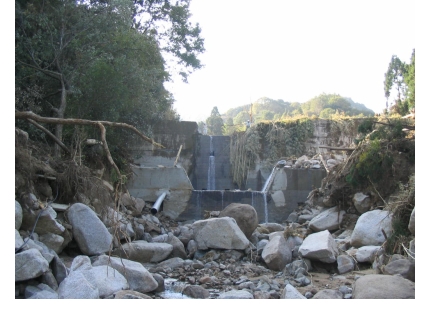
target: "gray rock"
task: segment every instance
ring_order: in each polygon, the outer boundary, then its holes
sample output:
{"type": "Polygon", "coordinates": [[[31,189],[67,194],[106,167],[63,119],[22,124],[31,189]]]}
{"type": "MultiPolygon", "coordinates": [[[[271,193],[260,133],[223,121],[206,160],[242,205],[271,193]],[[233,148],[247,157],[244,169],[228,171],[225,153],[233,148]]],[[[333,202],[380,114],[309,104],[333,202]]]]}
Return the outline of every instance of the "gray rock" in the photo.
{"type": "Polygon", "coordinates": [[[210,295],[209,291],[200,286],[196,285],[188,285],[183,289],[182,293],[192,298],[197,299],[208,299],[210,295]]]}
{"type": "Polygon", "coordinates": [[[58,299],[58,295],[57,292],[45,284],[42,283],[36,286],[26,286],[25,291],[24,295],[26,299],[58,299]]]}
{"type": "Polygon", "coordinates": [[[15,254],[15,281],[21,281],[30,279],[38,277],[48,270],[49,266],[48,262],[37,249],[34,248],[15,254]]]}
{"type": "Polygon", "coordinates": [[[383,230],[389,238],[392,232],[392,227],[391,223],[392,219],[392,215],[389,211],[381,210],[372,210],[361,215],[357,221],[355,227],[351,236],[351,246],[358,248],[364,246],[375,245],[373,246],[381,245],[385,242],[385,238],[382,231],[383,230]]]}
{"type": "Polygon", "coordinates": [[[23,213],[22,208],[18,201],[15,200],[15,229],[18,230],[20,229],[22,222],[23,217],[23,213]]]}
{"type": "Polygon", "coordinates": [[[283,236],[276,236],[269,241],[269,243],[265,246],[261,255],[263,259],[267,265],[269,269],[274,270],[282,270],[287,264],[291,262],[292,258],[292,253],[287,243],[287,242],[283,236]]]}
{"type": "Polygon", "coordinates": [[[383,272],[384,274],[393,275],[398,274],[405,278],[415,282],[415,263],[411,261],[408,259],[399,259],[390,262],[383,268],[383,272]]]}
{"type": "Polygon", "coordinates": [[[55,211],[49,207],[46,209],[42,209],[35,211],[28,209],[23,211],[23,217],[21,227],[20,229],[23,230],[31,231],[35,225],[34,233],[35,232],[40,235],[50,233],[61,235],[65,230],[64,226],[63,226],[55,219],[56,215],[55,211]],[[36,220],[39,215],[39,217],[36,225],[36,220]]]}
{"type": "Polygon", "coordinates": [[[337,265],[339,274],[343,274],[354,270],[355,268],[355,263],[354,259],[350,256],[346,255],[339,255],[337,258],[337,265]]]}
{"type": "Polygon", "coordinates": [[[62,281],[57,292],[60,299],[99,299],[99,292],[98,287],[94,284],[89,282],[84,274],[80,270],[72,273],[66,278],[62,281]]]}
{"type": "Polygon", "coordinates": [[[17,229],[15,229],[15,250],[17,250],[23,246],[24,245],[24,241],[21,236],[17,229]]]}
{"type": "Polygon", "coordinates": [[[368,211],[371,207],[371,198],[367,195],[364,194],[360,192],[355,194],[354,195],[353,200],[354,206],[359,213],[362,214],[368,211]]]}
{"type": "Polygon", "coordinates": [[[249,245],[249,241],[237,224],[234,218],[228,217],[224,217],[220,218],[214,218],[196,221],[193,225],[194,233],[194,238],[197,244],[198,250],[205,250],[210,248],[219,249],[233,249],[244,250],[249,245]]]}
{"type": "Polygon", "coordinates": [[[39,241],[43,243],[50,249],[52,249],[55,253],[59,254],[61,252],[63,241],[64,243],[64,239],[62,236],[55,234],[51,233],[48,233],[44,234],[39,237],[39,241]]]}
{"type": "Polygon", "coordinates": [[[336,244],[332,236],[329,231],[325,230],[326,231],[322,231],[308,235],[304,240],[302,245],[300,246],[299,253],[300,256],[313,260],[318,260],[325,263],[333,263],[337,260],[338,250],[336,244]]]}
{"type": "Polygon", "coordinates": [[[271,233],[280,231],[283,232],[285,228],[283,225],[276,223],[264,223],[260,224],[260,226],[266,229],[271,233]]]}
{"type": "Polygon", "coordinates": [[[143,240],[139,240],[124,244],[123,243],[122,248],[118,248],[114,250],[113,254],[118,256],[122,258],[126,258],[130,260],[142,263],[156,263],[165,260],[173,250],[173,246],[167,243],[157,243],[155,242],[149,243],[143,240]]]}
{"type": "MultiPolygon", "coordinates": [[[[129,289],[129,285],[125,277],[118,271],[109,266],[95,266],[90,270],[81,271],[91,282],[95,284],[99,291],[99,297],[104,298],[113,294],[121,290],[125,290],[129,289]]],[[[75,270],[72,274],[77,272],[75,270]]]]}
{"type": "Polygon", "coordinates": [[[245,290],[229,290],[231,291],[224,292],[219,295],[217,299],[254,299],[253,294],[245,290]]]}
{"type": "Polygon", "coordinates": [[[254,231],[258,225],[258,216],[255,208],[250,205],[246,204],[235,203],[231,203],[220,212],[219,218],[226,217],[230,217],[235,219],[237,224],[244,234],[249,239],[254,231]]]}
{"type": "Polygon", "coordinates": [[[182,258],[178,257],[174,257],[163,261],[157,264],[157,268],[163,268],[168,267],[172,269],[172,270],[179,267],[183,267],[185,263],[185,262],[182,258]]]}
{"type": "Polygon", "coordinates": [[[171,233],[169,233],[168,236],[168,238],[166,242],[167,243],[172,245],[173,249],[170,255],[169,254],[169,258],[173,258],[177,257],[182,259],[186,259],[187,257],[187,253],[186,253],[184,245],[182,241],[181,241],[171,233]]]}
{"type": "Polygon", "coordinates": [[[415,299],[415,284],[411,281],[400,276],[396,276],[375,274],[376,275],[368,275],[360,277],[354,282],[353,288],[352,299],[415,299]]]}
{"type": "Polygon", "coordinates": [[[163,276],[159,275],[161,274],[153,273],[152,275],[154,279],[157,283],[158,284],[157,288],[153,291],[154,293],[161,292],[165,291],[165,284],[163,276]]]}
{"type": "Polygon", "coordinates": [[[373,263],[374,260],[377,252],[381,247],[382,246],[363,246],[357,249],[355,256],[357,261],[361,263],[364,262],[368,262],[373,263]]]}
{"type": "Polygon", "coordinates": [[[290,284],[287,284],[283,290],[280,297],[282,299],[306,299],[306,297],[302,295],[299,291],[290,284]]]}
{"type": "Polygon", "coordinates": [[[188,245],[189,241],[193,239],[194,235],[193,230],[191,227],[191,225],[187,224],[188,225],[179,226],[179,235],[177,235],[177,237],[184,245],[184,246],[188,245]]]}
{"type": "Polygon", "coordinates": [[[314,295],[312,299],[343,299],[343,295],[340,291],[331,289],[325,289],[319,291],[314,295]]]}
{"type": "Polygon", "coordinates": [[[338,230],[341,223],[345,214],[345,210],[339,210],[337,206],[328,209],[323,211],[312,219],[309,223],[309,228],[315,232],[326,230],[332,231],[333,230],[338,230]]]}
{"type": "Polygon", "coordinates": [[[263,252],[264,248],[269,242],[269,240],[265,239],[260,240],[257,244],[257,253],[259,256],[263,252]]]}
{"type": "Polygon", "coordinates": [[[126,278],[130,289],[143,293],[154,291],[158,286],[158,282],[154,278],[152,274],[141,264],[127,259],[123,259],[116,257],[110,257],[110,258],[106,255],[99,256],[93,261],[92,266],[104,266],[108,265],[117,271],[126,278]]]}
{"type": "Polygon", "coordinates": [[[118,291],[113,295],[115,295],[114,299],[152,299],[151,297],[147,295],[136,291],[130,290],[120,290],[122,291],[118,291]]]}
{"type": "Polygon", "coordinates": [[[86,205],[81,203],[74,203],[69,209],[67,216],[72,227],[73,236],[82,252],[87,255],[97,255],[105,253],[109,251],[112,241],[112,236],[108,231],[106,227],[103,223],[97,216],[93,210],[86,205]]]}

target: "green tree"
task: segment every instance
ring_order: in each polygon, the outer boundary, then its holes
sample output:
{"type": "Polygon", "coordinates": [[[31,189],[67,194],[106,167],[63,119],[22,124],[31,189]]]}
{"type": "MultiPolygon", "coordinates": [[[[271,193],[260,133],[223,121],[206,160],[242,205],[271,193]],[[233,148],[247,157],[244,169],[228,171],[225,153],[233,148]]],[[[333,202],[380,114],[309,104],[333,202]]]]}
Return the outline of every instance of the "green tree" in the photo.
{"type": "Polygon", "coordinates": [[[133,19],[135,28],[146,34],[151,34],[160,45],[160,49],[165,52],[175,60],[178,67],[178,73],[186,83],[188,77],[193,71],[202,67],[201,62],[197,56],[205,51],[204,44],[204,39],[200,36],[201,30],[199,23],[194,24],[190,22],[191,15],[189,8],[191,0],[133,0],[134,6],[134,10],[133,19]]]}
{"type": "Polygon", "coordinates": [[[223,120],[218,110],[217,106],[214,106],[212,110],[209,118],[207,118],[206,122],[208,129],[208,135],[223,135],[223,127],[224,125],[223,120]]]}
{"type": "Polygon", "coordinates": [[[406,85],[404,80],[406,72],[406,67],[404,63],[395,55],[393,55],[389,64],[387,71],[384,76],[385,76],[384,85],[384,89],[386,100],[386,110],[389,111],[389,106],[388,104],[391,93],[393,89],[397,92],[397,98],[395,98],[395,105],[390,109],[399,112],[397,113],[404,114],[405,106],[404,102],[406,90],[406,85]]]}
{"type": "Polygon", "coordinates": [[[408,109],[412,111],[415,107],[415,50],[414,48],[412,54],[411,59],[411,63],[406,65],[406,71],[407,73],[405,77],[405,81],[408,89],[407,92],[406,98],[408,103],[408,109]]]}
{"type": "MultiPolygon", "coordinates": [[[[124,16],[130,15],[132,11],[131,5],[125,1],[118,1],[116,7],[106,6],[87,6],[84,1],[57,0],[35,1],[17,0],[15,4],[15,35],[16,47],[15,52],[16,68],[16,88],[23,88],[28,83],[43,86],[44,95],[42,96],[45,115],[51,115],[52,111],[57,118],[64,118],[68,103],[69,95],[80,93],[79,83],[88,68],[98,59],[106,57],[106,53],[103,49],[108,43],[109,33],[128,28],[122,22],[124,16]]],[[[62,141],[63,125],[57,124],[54,134],[62,141]]]]}

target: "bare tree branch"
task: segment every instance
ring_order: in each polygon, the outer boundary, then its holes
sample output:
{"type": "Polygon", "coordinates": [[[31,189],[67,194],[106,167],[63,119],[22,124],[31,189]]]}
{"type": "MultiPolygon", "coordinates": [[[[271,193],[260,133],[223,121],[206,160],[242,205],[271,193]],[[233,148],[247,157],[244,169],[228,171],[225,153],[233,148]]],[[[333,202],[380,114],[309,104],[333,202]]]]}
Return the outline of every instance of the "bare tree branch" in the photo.
{"type": "Polygon", "coordinates": [[[119,127],[124,128],[131,130],[144,140],[159,148],[166,148],[161,144],[156,142],[152,139],[144,135],[137,129],[133,126],[125,123],[121,123],[106,121],[96,121],[81,119],[69,119],[55,118],[43,117],[36,114],[30,111],[23,112],[15,111],[15,119],[31,119],[38,122],[45,123],[55,124],[72,125],[91,125],[95,126],[100,127],[99,124],[115,127],[119,127]]]}

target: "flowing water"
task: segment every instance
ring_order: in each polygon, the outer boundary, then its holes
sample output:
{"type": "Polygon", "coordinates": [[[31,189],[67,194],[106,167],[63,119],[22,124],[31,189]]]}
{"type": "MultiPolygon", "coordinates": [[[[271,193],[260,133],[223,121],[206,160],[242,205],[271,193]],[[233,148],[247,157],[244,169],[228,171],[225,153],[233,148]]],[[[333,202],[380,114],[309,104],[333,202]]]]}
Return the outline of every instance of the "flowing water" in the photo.
{"type": "Polygon", "coordinates": [[[213,147],[212,136],[210,136],[210,154],[209,158],[208,175],[207,190],[215,190],[215,157],[213,147]]]}

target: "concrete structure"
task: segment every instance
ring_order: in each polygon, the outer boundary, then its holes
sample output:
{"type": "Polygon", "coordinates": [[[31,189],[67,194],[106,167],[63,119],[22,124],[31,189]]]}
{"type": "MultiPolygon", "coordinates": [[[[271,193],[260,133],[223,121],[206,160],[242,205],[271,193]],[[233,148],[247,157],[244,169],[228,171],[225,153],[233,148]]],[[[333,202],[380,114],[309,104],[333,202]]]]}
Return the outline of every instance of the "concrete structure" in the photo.
{"type": "Polygon", "coordinates": [[[282,223],[286,220],[291,212],[298,208],[298,204],[303,203],[306,201],[310,191],[321,186],[321,181],[326,175],[325,170],[315,169],[301,169],[279,168],[275,171],[273,182],[268,188],[268,192],[265,199],[264,193],[257,191],[219,190],[212,191],[202,190],[193,190],[187,210],[181,213],[177,218],[180,221],[184,220],[203,219],[206,212],[211,211],[220,211],[232,203],[242,203],[251,205],[256,209],[259,221],[259,223],[270,222],[282,223]]]}
{"type": "Polygon", "coordinates": [[[194,158],[195,162],[193,170],[190,173],[190,179],[195,190],[209,190],[208,180],[210,164],[210,158],[212,158],[214,163],[214,171],[213,175],[215,180],[215,186],[214,190],[226,190],[235,188],[231,175],[230,152],[230,136],[214,136],[200,135],[196,136],[197,142],[195,146],[194,158]]]}
{"type": "MultiPolygon", "coordinates": [[[[275,170],[275,176],[266,196],[260,192],[273,168],[262,167],[266,164],[266,155],[269,143],[262,140],[261,157],[255,169],[249,169],[247,179],[242,191],[238,191],[232,179],[230,157],[230,137],[224,136],[213,136],[203,135],[198,132],[198,126],[196,122],[178,121],[166,121],[155,126],[152,138],[157,142],[162,144],[167,148],[159,149],[148,143],[140,143],[134,148],[136,169],[134,169],[135,175],[128,184],[129,192],[135,197],[139,197],[148,202],[154,202],[167,190],[167,194],[159,210],[173,219],[182,220],[190,220],[203,219],[205,211],[220,211],[232,202],[250,204],[256,209],[260,223],[265,221],[281,223],[285,221],[291,212],[298,208],[298,204],[306,201],[310,191],[321,186],[321,180],[325,177],[326,173],[324,169],[304,169],[280,168],[275,170]],[[213,169],[214,182],[210,184],[210,169],[213,169]],[[178,157],[178,163],[174,165],[178,157]]],[[[355,137],[351,134],[344,134],[335,130],[330,121],[326,120],[316,121],[314,136],[305,143],[307,150],[318,153],[320,145],[349,147],[355,137]]]]}
{"type": "Polygon", "coordinates": [[[158,148],[147,142],[139,141],[139,145],[135,145],[132,149],[134,156],[134,160],[135,164],[145,167],[157,167],[160,165],[167,167],[173,167],[179,151],[181,149],[180,154],[178,159],[177,166],[183,167],[189,176],[194,166],[194,156],[198,133],[198,126],[196,122],[184,121],[164,121],[155,125],[152,137],[155,142],[162,144],[166,148],[158,148]]]}
{"type": "Polygon", "coordinates": [[[189,179],[185,171],[182,167],[159,167],[142,167],[133,169],[134,176],[128,183],[128,189],[131,195],[142,199],[148,202],[155,202],[165,191],[167,194],[162,203],[160,208],[166,216],[176,219],[181,213],[187,209],[188,203],[192,193],[193,188],[189,179]]]}

